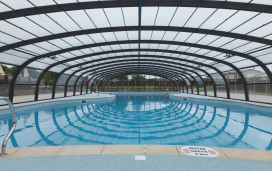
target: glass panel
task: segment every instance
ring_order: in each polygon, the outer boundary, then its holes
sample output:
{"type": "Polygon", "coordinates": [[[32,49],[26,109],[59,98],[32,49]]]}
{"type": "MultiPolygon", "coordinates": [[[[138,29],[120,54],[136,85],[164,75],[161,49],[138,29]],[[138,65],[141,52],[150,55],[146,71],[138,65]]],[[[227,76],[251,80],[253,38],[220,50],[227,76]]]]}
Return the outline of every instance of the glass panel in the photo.
{"type": "Polygon", "coordinates": [[[143,26],[148,25],[154,25],[156,17],[157,11],[158,11],[158,7],[142,7],[142,24],[143,26]]]}
{"type": "Polygon", "coordinates": [[[47,99],[51,99],[52,97],[52,86],[42,86],[44,87],[40,86],[39,90],[39,94],[38,99],[40,100],[47,99]]]}
{"type": "Polygon", "coordinates": [[[217,74],[213,74],[211,75],[214,80],[217,86],[218,85],[225,84],[225,83],[222,77],[220,76],[222,75],[217,74]]]}
{"type": "Polygon", "coordinates": [[[136,7],[132,7],[130,8],[122,8],[123,10],[125,21],[126,26],[137,26],[138,24],[138,8],[136,7]]]}
{"type": "Polygon", "coordinates": [[[249,68],[241,70],[246,79],[248,84],[251,83],[264,83],[269,82],[268,76],[267,75],[263,70],[261,67],[252,67],[254,68],[249,68]]]}
{"type": "Polygon", "coordinates": [[[69,76],[70,75],[62,74],[59,78],[57,82],[57,85],[65,85],[66,82],[69,76]]]}
{"type": "Polygon", "coordinates": [[[64,87],[66,86],[56,86],[55,93],[55,98],[65,97],[64,96],[64,87]]]}
{"type": "Polygon", "coordinates": [[[82,29],[91,29],[95,28],[95,26],[86,13],[82,10],[79,10],[75,11],[67,11],[67,12],[76,22],[82,29]]]}
{"type": "Polygon", "coordinates": [[[108,19],[112,27],[125,26],[123,18],[121,9],[119,8],[106,8],[104,9],[108,19]]]}
{"type": "Polygon", "coordinates": [[[72,76],[69,81],[68,84],[69,85],[74,85],[74,84],[78,77],[76,76],[72,76]]]}
{"type": "Polygon", "coordinates": [[[248,85],[249,93],[249,97],[251,101],[255,101],[268,103],[272,103],[272,85],[270,84],[250,84],[252,85],[248,85]]]}
{"type": "Polygon", "coordinates": [[[37,86],[33,85],[15,85],[14,90],[14,97],[13,101],[14,103],[18,103],[30,101],[34,101],[34,97],[35,87],[37,86]]]}
{"type": "Polygon", "coordinates": [[[67,96],[73,96],[73,94],[74,86],[68,86],[67,89],[67,96]]]}
{"type": "Polygon", "coordinates": [[[48,15],[62,27],[66,30],[68,31],[72,31],[79,30],[80,28],[66,13],[62,12],[58,12],[54,13],[50,13],[46,15],[48,15]]]}
{"type": "Polygon", "coordinates": [[[174,17],[173,18],[171,23],[170,26],[178,26],[183,27],[189,19],[191,15],[192,15],[196,8],[189,8],[179,7],[174,17]]]}
{"type": "Polygon", "coordinates": [[[217,97],[220,97],[227,98],[226,86],[224,85],[218,85],[220,86],[216,86],[217,92],[217,97]]]}
{"type": "Polygon", "coordinates": [[[216,9],[204,8],[198,8],[190,19],[185,26],[188,27],[196,27],[196,28],[200,26],[215,10],[216,9]]]}
{"type": "Polygon", "coordinates": [[[155,21],[156,21],[155,24],[157,26],[168,26],[170,23],[171,19],[173,16],[176,10],[176,7],[160,7],[158,10],[158,12],[156,16],[157,17],[155,21]]]}
{"type": "Polygon", "coordinates": [[[230,85],[230,97],[234,99],[238,99],[245,100],[244,87],[244,86],[245,85],[241,84],[237,83],[239,84],[232,85],[234,84],[230,85]]]}
{"type": "Polygon", "coordinates": [[[28,68],[24,68],[20,73],[16,80],[16,84],[36,84],[37,80],[40,75],[42,71],[34,69],[28,68]]]}

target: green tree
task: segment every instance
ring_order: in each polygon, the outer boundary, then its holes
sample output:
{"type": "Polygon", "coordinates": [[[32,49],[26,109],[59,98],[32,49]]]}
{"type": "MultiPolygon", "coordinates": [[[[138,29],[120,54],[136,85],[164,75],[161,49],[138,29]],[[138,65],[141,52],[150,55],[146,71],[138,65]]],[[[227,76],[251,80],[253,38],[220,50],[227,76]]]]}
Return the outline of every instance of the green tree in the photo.
{"type": "Polygon", "coordinates": [[[16,66],[14,66],[10,68],[5,65],[3,65],[1,64],[2,67],[6,75],[10,75],[10,76],[14,75],[18,67],[16,66]]]}
{"type": "Polygon", "coordinates": [[[132,75],[132,79],[130,80],[136,81],[134,80],[138,81],[142,81],[146,80],[145,76],[141,74],[134,74],[136,75],[132,75]]]}
{"type": "Polygon", "coordinates": [[[55,82],[54,81],[58,74],[53,72],[46,72],[43,77],[43,83],[46,85],[44,86],[51,85],[55,82]]]}
{"type": "Polygon", "coordinates": [[[121,76],[117,78],[119,81],[128,81],[128,76],[126,75],[122,76],[121,76]]]}

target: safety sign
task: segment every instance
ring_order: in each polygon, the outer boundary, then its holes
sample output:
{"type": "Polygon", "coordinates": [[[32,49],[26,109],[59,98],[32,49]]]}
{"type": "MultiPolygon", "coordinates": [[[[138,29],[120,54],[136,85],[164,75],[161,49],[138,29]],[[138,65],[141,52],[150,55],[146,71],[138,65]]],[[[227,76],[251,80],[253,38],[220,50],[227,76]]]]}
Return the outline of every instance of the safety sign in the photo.
{"type": "Polygon", "coordinates": [[[197,146],[185,146],[181,148],[181,151],[185,154],[192,156],[207,157],[215,157],[219,156],[219,153],[215,150],[207,147],[197,146]]]}

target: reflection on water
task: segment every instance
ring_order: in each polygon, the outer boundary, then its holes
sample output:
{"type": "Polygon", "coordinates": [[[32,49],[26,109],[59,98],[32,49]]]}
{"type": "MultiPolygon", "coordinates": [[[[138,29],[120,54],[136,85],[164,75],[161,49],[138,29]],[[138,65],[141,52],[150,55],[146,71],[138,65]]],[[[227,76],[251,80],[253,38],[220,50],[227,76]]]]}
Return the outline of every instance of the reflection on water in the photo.
{"type": "MultiPolygon", "coordinates": [[[[268,116],[269,112],[265,113],[256,109],[236,107],[230,104],[218,104],[215,102],[174,99],[164,95],[120,95],[113,101],[103,103],[99,102],[88,102],[87,104],[75,103],[68,105],[38,108],[25,111],[18,118],[18,122],[17,127],[8,144],[9,147],[40,146],[74,145],[95,144],[152,144],[175,145],[194,145],[211,146],[233,148],[241,148],[271,150],[272,146],[272,118],[268,116]]],[[[12,124],[11,118],[0,120],[0,140],[2,141],[12,124]]]]}

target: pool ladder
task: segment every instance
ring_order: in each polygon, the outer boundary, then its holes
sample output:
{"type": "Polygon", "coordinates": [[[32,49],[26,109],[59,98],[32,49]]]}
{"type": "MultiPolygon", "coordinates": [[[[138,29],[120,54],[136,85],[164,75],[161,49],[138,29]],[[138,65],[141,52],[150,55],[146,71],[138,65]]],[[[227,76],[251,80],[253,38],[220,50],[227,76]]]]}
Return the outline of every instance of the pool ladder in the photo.
{"type": "Polygon", "coordinates": [[[4,140],[2,144],[2,148],[1,150],[0,157],[6,156],[7,155],[6,150],[6,145],[8,141],[16,126],[17,120],[15,112],[13,106],[11,102],[8,98],[2,97],[0,97],[0,100],[6,101],[9,106],[9,108],[11,112],[13,119],[13,123],[11,128],[4,140]]]}

